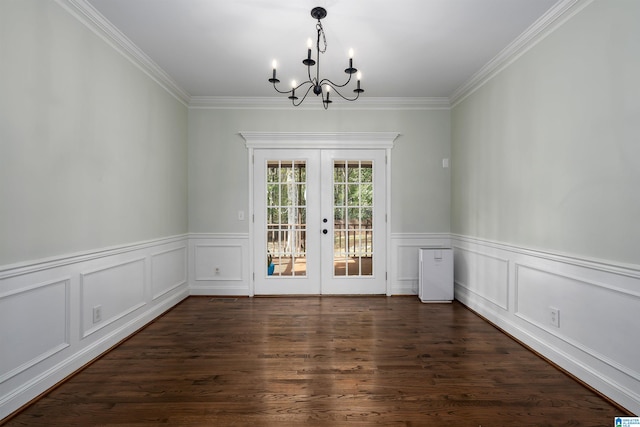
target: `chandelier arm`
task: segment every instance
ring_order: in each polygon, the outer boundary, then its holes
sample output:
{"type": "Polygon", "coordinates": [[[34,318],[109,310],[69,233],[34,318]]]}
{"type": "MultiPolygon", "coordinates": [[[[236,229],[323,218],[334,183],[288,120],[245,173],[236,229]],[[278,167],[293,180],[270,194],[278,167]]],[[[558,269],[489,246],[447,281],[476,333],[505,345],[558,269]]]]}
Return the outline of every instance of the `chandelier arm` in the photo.
{"type": "Polygon", "coordinates": [[[310,84],[311,85],[308,90],[310,90],[313,86],[313,82],[309,81],[304,81],[294,88],[296,90],[297,90],[306,85],[306,84],[310,84]]]}
{"type": "Polygon", "coordinates": [[[296,90],[300,89],[303,85],[309,84],[311,85],[308,89],[307,91],[314,87],[314,83],[311,80],[303,82],[294,88],[290,89],[292,90],[284,91],[280,90],[276,87],[276,83],[273,83],[274,87],[274,88],[278,93],[283,94],[291,94],[296,90]]]}
{"type": "MultiPolygon", "coordinates": [[[[347,101],[354,101],[358,99],[360,94],[360,92],[356,92],[357,95],[353,98],[349,98],[340,93],[338,89],[331,81],[327,79],[323,79],[323,82],[328,83],[333,88],[333,92],[335,93],[343,99],[347,101]]],[[[324,94],[323,96],[323,101],[324,99],[324,94]]],[[[337,86],[340,87],[342,86],[337,86]]]]}
{"type": "MultiPolygon", "coordinates": [[[[295,99],[292,99],[292,104],[297,107],[298,106],[302,104],[306,98],[309,93],[309,92],[313,87],[313,85],[312,85],[307,88],[307,89],[304,96],[302,98],[299,103],[295,104],[295,99]]],[[[309,82],[304,82],[304,83],[298,86],[298,88],[300,87],[309,82]]]]}
{"type": "Polygon", "coordinates": [[[322,79],[322,81],[320,81],[320,85],[327,83],[331,84],[334,88],[342,88],[347,86],[350,82],[352,78],[352,74],[349,74],[349,77],[347,81],[343,84],[337,84],[329,79],[327,78],[322,79]]]}
{"type": "Polygon", "coordinates": [[[283,94],[288,94],[292,92],[292,90],[287,91],[283,91],[279,90],[276,86],[276,83],[274,82],[273,84],[274,88],[278,93],[283,94]]]}

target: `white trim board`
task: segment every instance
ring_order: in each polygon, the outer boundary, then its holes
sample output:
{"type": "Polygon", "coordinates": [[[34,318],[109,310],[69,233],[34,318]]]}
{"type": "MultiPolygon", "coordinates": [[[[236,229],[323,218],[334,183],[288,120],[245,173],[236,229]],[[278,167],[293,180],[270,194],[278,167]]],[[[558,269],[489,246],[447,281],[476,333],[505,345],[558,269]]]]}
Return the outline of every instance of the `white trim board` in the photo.
{"type": "MultiPolygon", "coordinates": [[[[498,54],[481,68],[468,80],[461,85],[448,97],[365,97],[354,103],[340,103],[331,108],[343,110],[448,110],[456,105],[488,81],[536,44],[593,1],[594,0],[561,0],[498,54]]],[[[185,90],[167,73],[154,62],[151,58],[97,11],[87,0],[54,0],[63,8],[142,70],[169,93],[190,109],[293,109],[289,101],[280,97],[251,97],[193,96],[185,90]]],[[[321,104],[309,103],[296,109],[322,110],[321,104]]]]}
{"type": "Polygon", "coordinates": [[[389,149],[393,148],[394,142],[400,134],[399,132],[265,132],[241,131],[240,135],[244,138],[246,147],[250,149],[276,149],[285,148],[308,149],[389,149]]]}
{"type": "Polygon", "coordinates": [[[594,0],[561,0],[536,21],[506,47],[487,63],[471,76],[471,78],[457,88],[449,97],[449,104],[452,109],[498,74],[504,69],[541,41],[593,1],[594,0]]]}
{"type": "Polygon", "coordinates": [[[3,325],[1,335],[8,342],[0,362],[0,421],[4,418],[70,375],[190,295],[187,279],[187,234],[128,244],[0,267],[0,310],[10,322],[3,325]],[[18,321],[27,317],[29,322],[18,321]],[[23,338],[29,337],[28,344],[23,338]]]}
{"type": "Polygon", "coordinates": [[[640,322],[636,314],[640,311],[640,266],[625,266],[528,248],[475,238],[470,236],[452,235],[451,239],[454,250],[455,298],[513,336],[592,387],[634,413],[640,412],[640,360],[637,356],[640,351],[640,343],[629,339],[629,331],[640,330],[640,322]],[[554,322],[550,313],[553,308],[558,322],[554,322]]]}
{"type": "MultiPolygon", "coordinates": [[[[288,99],[280,97],[232,97],[210,96],[192,96],[189,103],[189,109],[255,109],[278,110],[323,110],[322,104],[311,102],[294,107],[288,99]]],[[[356,102],[348,102],[336,103],[330,108],[334,110],[450,110],[449,98],[445,97],[362,97],[356,102]]]]}
{"type": "Polygon", "coordinates": [[[101,14],[89,3],[85,0],[55,0],[58,4],[117,51],[134,64],[170,94],[187,107],[191,96],[167,73],[117,28],[101,14]]]}

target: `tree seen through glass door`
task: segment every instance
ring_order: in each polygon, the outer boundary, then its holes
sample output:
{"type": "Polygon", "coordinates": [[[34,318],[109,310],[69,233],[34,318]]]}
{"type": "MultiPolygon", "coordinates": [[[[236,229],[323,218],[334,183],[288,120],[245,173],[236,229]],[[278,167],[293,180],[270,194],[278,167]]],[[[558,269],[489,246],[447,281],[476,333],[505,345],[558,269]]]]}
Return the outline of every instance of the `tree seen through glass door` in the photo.
{"type": "Polygon", "coordinates": [[[276,276],[306,276],[306,233],[307,229],[306,220],[306,161],[268,161],[266,173],[267,195],[267,225],[266,229],[267,237],[267,270],[269,275],[276,276]]]}

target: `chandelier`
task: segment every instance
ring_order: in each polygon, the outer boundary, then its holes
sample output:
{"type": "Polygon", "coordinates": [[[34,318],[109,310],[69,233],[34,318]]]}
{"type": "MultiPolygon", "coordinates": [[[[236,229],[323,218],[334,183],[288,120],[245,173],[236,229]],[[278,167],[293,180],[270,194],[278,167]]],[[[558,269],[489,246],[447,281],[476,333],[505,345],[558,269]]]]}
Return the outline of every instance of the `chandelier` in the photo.
{"type": "Polygon", "coordinates": [[[341,84],[337,84],[326,78],[320,79],[320,54],[325,54],[327,47],[326,36],[320,20],[327,16],[327,11],[322,7],[316,7],[311,10],[311,16],[318,21],[316,25],[317,32],[316,51],[316,60],[312,59],[312,41],[310,37],[307,42],[307,56],[302,62],[307,68],[308,76],[308,80],[298,85],[295,80],[292,83],[292,89],[288,91],[279,90],[276,85],[281,82],[276,76],[277,62],[273,60],[273,74],[269,81],[273,84],[274,88],[278,93],[285,94],[289,94],[288,98],[295,107],[301,105],[311,90],[317,96],[321,96],[324,109],[327,109],[329,105],[333,102],[330,98],[330,92],[334,92],[343,99],[347,101],[354,101],[358,99],[360,95],[364,90],[360,88],[361,74],[357,69],[353,67],[353,48],[349,52],[349,66],[344,71],[348,76],[347,82],[341,84]],[[351,98],[340,93],[339,89],[344,88],[351,82],[353,74],[357,74],[357,86],[353,91],[356,95],[351,98]],[[296,92],[300,93],[305,92],[301,99],[296,96],[296,92]],[[315,64],[315,77],[312,76],[312,68],[315,64]]]}

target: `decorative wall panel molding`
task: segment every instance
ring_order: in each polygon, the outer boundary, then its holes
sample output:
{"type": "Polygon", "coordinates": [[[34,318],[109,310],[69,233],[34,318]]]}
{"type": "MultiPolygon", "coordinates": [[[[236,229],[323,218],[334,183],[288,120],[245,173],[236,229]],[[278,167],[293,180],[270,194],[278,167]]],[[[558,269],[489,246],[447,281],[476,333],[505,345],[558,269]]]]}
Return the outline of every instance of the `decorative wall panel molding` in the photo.
{"type": "Polygon", "coordinates": [[[391,253],[391,264],[389,268],[390,286],[390,295],[418,295],[418,283],[419,249],[433,247],[447,248],[451,247],[451,240],[449,234],[439,233],[392,233],[389,249],[391,253]]]}
{"type": "Polygon", "coordinates": [[[88,272],[80,273],[80,311],[83,338],[117,321],[145,305],[145,258],[139,258],[88,272]],[[100,310],[100,319],[96,321],[94,313],[96,309],[100,310]]]}
{"type": "MultiPolygon", "coordinates": [[[[190,234],[189,253],[190,272],[189,277],[190,291],[192,295],[251,295],[250,290],[249,234],[190,234]]],[[[450,241],[449,234],[439,233],[399,233],[391,235],[391,244],[389,248],[391,255],[391,264],[389,269],[390,295],[417,295],[418,285],[418,249],[422,247],[450,247],[450,241]]]]}
{"type": "Polygon", "coordinates": [[[249,234],[202,233],[190,235],[189,244],[189,261],[190,267],[189,282],[190,294],[195,295],[219,295],[250,296],[250,289],[249,234]]]}
{"type": "Polygon", "coordinates": [[[509,261],[500,257],[462,248],[458,246],[454,246],[455,253],[454,266],[454,274],[456,286],[476,295],[504,310],[508,310],[508,296],[509,290],[508,285],[509,261]]]}
{"type": "Polygon", "coordinates": [[[187,283],[187,245],[157,253],[151,254],[151,287],[152,299],[155,300],[161,297],[167,293],[187,283]]]}
{"type": "Polygon", "coordinates": [[[455,279],[456,283],[455,294],[458,300],[594,388],[634,413],[640,413],[640,343],[631,337],[640,327],[640,266],[630,266],[515,246],[465,236],[453,235],[455,279]],[[495,303],[497,294],[500,304],[495,303]],[[502,304],[506,297],[507,305],[502,304]]]}
{"type": "Polygon", "coordinates": [[[0,267],[0,416],[1,420],[103,353],[188,296],[186,254],[187,236],[183,235],[107,248],[0,267]]]}
{"type": "Polygon", "coordinates": [[[624,345],[628,338],[628,332],[623,325],[633,325],[640,305],[640,293],[628,291],[605,284],[588,281],[553,271],[536,268],[516,263],[515,287],[516,291],[516,316],[554,336],[575,348],[598,359],[632,378],[640,383],[640,368],[638,346],[624,345]],[[548,313],[549,306],[559,310],[559,326],[555,326],[550,323],[548,313]],[[594,333],[593,329],[583,328],[589,324],[593,324],[606,333],[594,333]],[[581,298],[573,298],[572,295],[581,295],[581,298]]]}
{"type": "Polygon", "coordinates": [[[29,369],[35,365],[68,347],[70,334],[69,313],[70,282],[68,278],[60,279],[21,288],[0,294],[0,317],[2,324],[0,328],[1,357],[0,370],[0,384],[29,369]],[[29,339],[32,337],[39,337],[39,339],[29,339]],[[46,334],[42,334],[42,330],[46,330],[46,334]]]}

